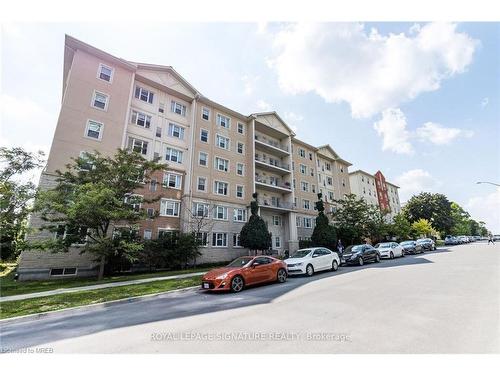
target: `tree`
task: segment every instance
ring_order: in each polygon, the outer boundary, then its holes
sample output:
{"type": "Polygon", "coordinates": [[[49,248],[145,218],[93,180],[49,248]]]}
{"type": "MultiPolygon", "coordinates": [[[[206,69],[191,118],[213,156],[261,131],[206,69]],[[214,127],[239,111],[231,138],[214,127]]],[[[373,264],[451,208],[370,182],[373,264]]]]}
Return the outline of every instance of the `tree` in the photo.
{"type": "Polygon", "coordinates": [[[32,247],[52,250],[67,251],[73,243],[82,242],[83,238],[88,238],[81,250],[93,254],[99,262],[99,280],[103,277],[106,259],[120,251],[125,258],[131,261],[137,260],[137,254],[143,247],[142,243],[132,241],[126,236],[116,235],[123,226],[131,226],[146,216],[139,203],[156,201],[159,197],[147,201],[133,193],[149,181],[150,174],[165,167],[153,161],[146,161],[140,154],[118,149],[114,157],[106,157],[97,152],[74,159],[72,163],[68,164],[64,172],[57,171],[57,186],[53,189],[41,192],[37,198],[35,208],[41,214],[41,218],[48,223],[44,228],[56,233],[64,227],[66,235],[54,240],[46,240],[39,243],[34,243],[32,247]]]}
{"type": "Polygon", "coordinates": [[[324,247],[328,248],[333,251],[337,250],[336,249],[336,242],[337,240],[335,228],[330,224],[328,219],[324,212],[324,204],[322,198],[322,193],[317,193],[318,199],[319,200],[315,203],[315,207],[318,212],[316,220],[316,224],[312,234],[311,239],[312,246],[324,247]]]}
{"type": "Polygon", "coordinates": [[[411,224],[401,212],[393,217],[393,222],[389,226],[389,235],[396,237],[399,241],[408,239],[412,237],[412,229],[411,224]]]}
{"type": "Polygon", "coordinates": [[[446,195],[423,192],[419,194],[411,197],[403,209],[403,212],[407,220],[412,223],[421,219],[425,219],[431,223],[434,228],[444,234],[449,233],[453,225],[451,202],[447,199],[446,195]]]}
{"type": "Polygon", "coordinates": [[[424,219],[420,219],[414,222],[413,222],[411,226],[413,230],[417,237],[421,237],[423,236],[427,237],[432,236],[436,233],[436,231],[432,226],[428,220],[424,219]]]}
{"type": "MultiPolygon", "coordinates": [[[[183,207],[184,215],[181,216],[185,223],[184,227],[186,227],[189,233],[193,233],[198,243],[198,247],[202,246],[206,246],[206,241],[208,241],[208,234],[213,229],[214,221],[210,219],[210,215],[211,209],[215,206],[211,203],[200,203],[191,208],[185,203],[183,207]]],[[[194,259],[194,263],[196,266],[196,256],[194,259]]]]}
{"type": "Polygon", "coordinates": [[[251,215],[248,221],[241,230],[240,235],[240,244],[244,247],[256,252],[259,250],[263,251],[269,249],[272,244],[272,239],[271,234],[268,230],[267,225],[263,219],[258,214],[258,208],[257,193],[255,193],[251,196],[255,199],[251,203],[251,215]]]}
{"type": "Polygon", "coordinates": [[[34,153],[28,152],[21,148],[17,147],[12,148],[0,147],[0,163],[2,168],[0,172],[0,238],[1,260],[13,258],[18,251],[24,236],[26,228],[27,219],[31,211],[31,203],[36,193],[36,187],[34,183],[30,181],[23,182],[23,175],[38,168],[42,167],[44,160],[44,156],[43,152],[34,153]]]}

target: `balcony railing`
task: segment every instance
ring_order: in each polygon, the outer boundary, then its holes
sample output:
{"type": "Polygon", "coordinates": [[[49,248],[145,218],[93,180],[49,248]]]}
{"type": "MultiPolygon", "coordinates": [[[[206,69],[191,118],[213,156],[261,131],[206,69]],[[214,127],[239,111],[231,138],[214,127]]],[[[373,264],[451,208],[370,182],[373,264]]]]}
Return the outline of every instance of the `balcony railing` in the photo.
{"type": "Polygon", "coordinates": [[[255,135],[255,140],[267,144],[271,146],[282,150],[286,152],[289,152],[289,148],[286,146],[282,146],[280,142],[276,141],[263,137],[264,136],[255,135]]]}
{"type": "Polygon", "coordinates": [[[294,207],[293,203],[285,202],[278,202],[266,199],[259,199],[258,202],[260,206],[265,207],[269,207],[287,209],[294,209],[294,207]]]}
{"type": "Polygon", "coordinates": [[[255,155],[255,160],[260,162],[263,163],[273,166],[289,171],[290,169],[290,165],[281,163],[278,161],[274,159],[269,159],[258,156],[260,155],[255,155]]]}
{"type": "Polygon", "coordinates": [[[255,181],[259,183],[280,188],[291,190],[291,186],[289,182],[286,182],[283,184],[276,180],[273,180],[261,177],[258,175],[255,176],[255,181]]]}

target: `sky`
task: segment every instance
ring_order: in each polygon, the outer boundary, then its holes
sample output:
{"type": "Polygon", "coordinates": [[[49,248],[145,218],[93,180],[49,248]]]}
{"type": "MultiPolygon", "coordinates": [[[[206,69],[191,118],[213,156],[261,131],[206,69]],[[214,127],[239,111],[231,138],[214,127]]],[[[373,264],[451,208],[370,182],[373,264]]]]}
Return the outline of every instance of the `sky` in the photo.
{"type": "Polygon", "coordinates": [[[330,144],[339,155],[353,164],[351,171],[361,169],[371,173],[381,170],[388,180],[399,185],[401,202],[422,191],[440,192],[469,211],[474,219],[486,221],[489,230],[500,234],[500,189],[477,181],[500,182],[500,23],[212,23],[150,23],[134,29],[130,23],[14,23],[1,25],[1,112],[0,145],[19,145],[31,150],[49,151],[60,108],[62,85],[64,34],[69,35],[126,60],[172,66],[199,91],[209,98],[244,114],[274,110],[293,128],[299,138],[314,145],[330,144]]]}

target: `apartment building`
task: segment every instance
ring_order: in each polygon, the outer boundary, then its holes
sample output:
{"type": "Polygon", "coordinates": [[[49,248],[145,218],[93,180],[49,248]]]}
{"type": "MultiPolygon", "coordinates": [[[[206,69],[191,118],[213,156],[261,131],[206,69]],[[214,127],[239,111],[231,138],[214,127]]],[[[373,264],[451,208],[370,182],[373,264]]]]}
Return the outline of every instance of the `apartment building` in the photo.
{"type": "MultiPolygon", "coordinates": [[[[200,93],[171,67],[132,62],[121,59],[66,35],[64,55],[63,86],[61,109],[46,167],[40,179],[40,189],[55,187],[55,170],[63,170],[70,159],[95,152],[111,156],[120,148],[139,153],[149,160],[157,159],[166,165],[166,171],[154,173],[152,181],[134,193],[146,198],[160,195],[161,199],[153,203],[141,204],[148,217],[138,224],[138,234],[147,240],[157,238],[164,232],[197,230],[203,245],[200,263],[230,260],[248,252],[239,244],[239,234],[250,213],[249,207],[253,192],[258,192],[260,214],[267,223],[272,236],[272,250],[278,254],[298,249],[298,240],[311,237],[316,213],[314,207],[318,192],[322,192],[327,207],[334,206],[334,200],[350,193],[349,164],[328,145],[315,147],[296,138],[296,134],[275,111],[244,115],[211,100],[200,93]]],[[[91,256],[80,253],[80,245],[76,244],[68,253],[57,254],[28,251],[22,253],[18,270],[21,279],[30,279],[65,276],[88,276],[96,273],[95,263],[91,256]]],[[[45,238],[56,235],[40,229],[44,222],[34,214],[29,223],[34,230],[27,239],[45,238]]]]}
{"type": "Polygon", "coordinates": [[[377,171],[374,175],[368,173],[362,170],[356,170],[356,171],[349,173],[350,187],[352,193],[362,198],[368,203],[377,207],[383,212],[387,212],[387,218],[390,222],[401,210],[398,192],[399,187],[396,185],[387,181],[381,171],[377,171]]]}

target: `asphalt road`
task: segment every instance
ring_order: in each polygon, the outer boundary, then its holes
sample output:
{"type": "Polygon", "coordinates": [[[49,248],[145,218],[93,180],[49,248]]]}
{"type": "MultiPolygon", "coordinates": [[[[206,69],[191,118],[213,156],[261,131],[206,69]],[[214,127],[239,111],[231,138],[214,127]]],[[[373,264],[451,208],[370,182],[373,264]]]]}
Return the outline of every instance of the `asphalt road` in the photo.
{"type": "Polygon", "coordinates": [[[53,313],[34,321],[15,321],[0,323],[1,335],[0,349],[6,351],[29,347],[61,353],[361,353],[500,353],[500,242],[493,246],[480,243],[452,247],[360,267],[343,267],[337,272],[322,273],[311,277],[293,277],[283,284],[272,284],[249,289],[237,294],[210,294],[196,289],[158,296],[139,301],[53,313]]]}

